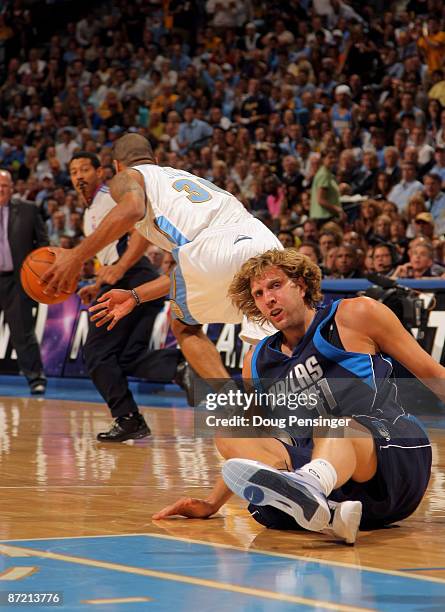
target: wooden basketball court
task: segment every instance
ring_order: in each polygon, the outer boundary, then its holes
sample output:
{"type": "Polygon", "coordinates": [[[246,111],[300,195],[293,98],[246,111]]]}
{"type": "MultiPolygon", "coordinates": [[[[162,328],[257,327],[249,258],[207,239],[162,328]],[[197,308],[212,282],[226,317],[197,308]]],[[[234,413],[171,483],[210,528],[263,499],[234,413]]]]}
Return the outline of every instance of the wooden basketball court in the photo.
{"type": "Polygon", "coordinates": [[[432,430],[434,465],[429,491],[420,508],[410,519],[384,530],[360,533],[356,546],[347,547],[324,535],[266,530],[252,520],[240,500],[233,498],[216,517],[207,520],[173,519],[152,522],[151,514],[182,495],[206,497],[222,465],[211,440],[193,439],[193,412],[185,408],[148,408],[143,411],[153,431],[152,438],[133,443],[107,445],[96,443],[95,434],[109,426],[109,413],[103,405],[47,399],[0,397],[0,468],[1,472],[0,509],[0,592],[41,592],[53,589],[64,593],[63,610],[93,610],[97,604],[109,610],[184,610],[199,609],[288,610],[297,608],[312,610],[445,610],[445,430],[432,430]]]}

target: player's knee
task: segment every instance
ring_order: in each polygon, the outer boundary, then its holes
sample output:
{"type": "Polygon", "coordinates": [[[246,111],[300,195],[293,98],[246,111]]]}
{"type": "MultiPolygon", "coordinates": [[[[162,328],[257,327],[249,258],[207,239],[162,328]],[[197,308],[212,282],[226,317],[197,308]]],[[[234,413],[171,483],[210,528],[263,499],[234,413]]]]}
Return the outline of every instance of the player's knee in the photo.
{"type": "Polygon", "coordinates": [[[240,456],[238,450],[238,444],[239,440],[230,438],[219,437],[215,437],[214,441],[217,449],[221,456],[225,459],[236,458],[240,456]]]}

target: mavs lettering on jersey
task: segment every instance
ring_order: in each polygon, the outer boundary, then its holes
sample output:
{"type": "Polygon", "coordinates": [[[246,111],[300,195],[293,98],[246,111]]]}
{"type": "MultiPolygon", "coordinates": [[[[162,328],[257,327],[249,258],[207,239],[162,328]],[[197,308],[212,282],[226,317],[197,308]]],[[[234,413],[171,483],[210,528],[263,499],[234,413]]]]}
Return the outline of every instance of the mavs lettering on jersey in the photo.
{"type": "MultiPolygon", "coordinates": [[[[281,332],[266,338],[257,345],[252,360],[252,374],[256,388],[275,394],[304,393],[317,395],[316,412],[321,415],[378,418],[392,422],[405,413],[397,400],[397,390],[393,377],[391,359],[381,354],[372,355],[347,351],[341,346],[336,346],[330,337],[330,328],[333,324],[336,311],[341,299],[329,307],[319,308],[308,330],[294,350],[291,357],[281,351],[282,336],[281,332]]],[[[315,408],[308,403],[305,416],[310,417],[309,411],[315,408]]]]}

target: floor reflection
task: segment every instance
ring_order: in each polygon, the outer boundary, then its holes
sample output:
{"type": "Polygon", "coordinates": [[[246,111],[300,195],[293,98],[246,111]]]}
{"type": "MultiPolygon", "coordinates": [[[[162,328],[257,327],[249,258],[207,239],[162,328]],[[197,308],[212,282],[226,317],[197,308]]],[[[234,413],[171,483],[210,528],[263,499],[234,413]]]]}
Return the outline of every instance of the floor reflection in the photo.
{"type": "MultiPolygon", "coordinates": [[[[414,516],[397,526],[383,530],[361,533],[358,545],[352,548],[341,545],[327,537],[314,534],[265,530],[250,517],[239,500],[233,499],[214,517],[205,521],[176,518],[157,522],[151,520],[151,514],[182,495],[205,497],[219,474],[221,462],[211,440],[193,438],[193,412],[182,409],[145,409],[144,413],[154,434],[152,438],[131,444],[109,445],[96,443],[95,435],[110,426],[109,414],[103,406],[92,404],[82,407],[73,402],[38,399],[0,398],[0,467],[2,478],[0,489],[1,516],[0,539],[61,537],[152,532],[173,537],[219,543],[247,550],[262,550],[305,558],[316,558],[354,565],[396,569],[422,568],[422,575],[445,578],[445,570],[428,568],[443,568],[445,504],[444,447],[445,432],[438,430],[432,432],[434,447],[434,472],[428,494],[414,516]]],[[[294,569],[277,577],[277,581],[291,581],[297,589],[301,576],[294,569]]],[[[352,585],[338,586],[347,589],[352,585]]]]}

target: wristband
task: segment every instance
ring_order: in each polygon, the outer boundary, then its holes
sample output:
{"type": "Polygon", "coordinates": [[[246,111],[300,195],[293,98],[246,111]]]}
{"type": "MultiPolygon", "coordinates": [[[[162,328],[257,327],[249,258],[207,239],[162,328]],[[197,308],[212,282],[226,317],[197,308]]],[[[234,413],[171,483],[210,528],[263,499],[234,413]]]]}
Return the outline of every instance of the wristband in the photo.
{"type": "Polygon", "coordinates": [[[130,289],[131,293],[136,303],[136,306],[139,306],[141,303],[140,297],[139,296],[135,289],[130,289]]]}

